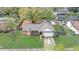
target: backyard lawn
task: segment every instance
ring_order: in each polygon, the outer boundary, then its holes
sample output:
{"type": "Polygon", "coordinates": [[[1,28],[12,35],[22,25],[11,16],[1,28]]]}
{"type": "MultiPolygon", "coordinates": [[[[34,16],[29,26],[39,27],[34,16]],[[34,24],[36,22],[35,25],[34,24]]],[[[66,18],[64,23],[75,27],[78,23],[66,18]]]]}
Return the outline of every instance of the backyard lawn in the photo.
{"type": "Polygon", "coordinates": [[[16,31],[13,33],[0,33],[0,48],[42,48],[43,46],[43,40],[39,38],[41,37],[37,36],[29,36],[23,35],[20,31],[16,31]]]}
{"type": "MultiPolygon", "coordinates": [[[[63,35],[60,35],[57,37],[54,38],[57,46],[58,45],[58,47],[61,46],[61,49],[64,49],[64,48],[73,48],[77,50],[79,50],[79,35],[74,34],[75,33],[70,30],[68,27],[65,26],[66,25],[62,26],[64,29],[65,32],[67,33],[63,35]]],[[[60,27],[58,27],[60,31],[60,29],[63,30],[60,27]]],[[[56,28],[56,26],[54,28],[56,28]]],[[[56,31],[58,31],[58,29],[56,31]]],[[[58,25],[59,26],[59,25],[58,25]]],[[[56,48],[57,48],[57,47],[56,48]]]]}

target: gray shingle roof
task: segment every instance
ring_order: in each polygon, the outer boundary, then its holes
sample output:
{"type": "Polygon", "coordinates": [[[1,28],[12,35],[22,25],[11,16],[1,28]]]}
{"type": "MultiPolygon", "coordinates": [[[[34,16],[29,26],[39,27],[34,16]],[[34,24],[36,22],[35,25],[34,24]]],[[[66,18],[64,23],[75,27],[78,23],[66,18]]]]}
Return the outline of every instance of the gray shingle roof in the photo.
{"type": "Polygon", "coordinates": [[[79,20],[79,17],[75,16],[70,16],[69,19],[70,20],[74,21],[75,20],[79,20]]]}
{"type": "Polygon", "coordinates": [[[53,29],[52,26],[48,21],[45,20],[39,24],[28,24],[22,25],[22,28],[25,32],[26,30],[37,31],[41,31],[46,28],[48,28],[52,30],[53,29]]]}

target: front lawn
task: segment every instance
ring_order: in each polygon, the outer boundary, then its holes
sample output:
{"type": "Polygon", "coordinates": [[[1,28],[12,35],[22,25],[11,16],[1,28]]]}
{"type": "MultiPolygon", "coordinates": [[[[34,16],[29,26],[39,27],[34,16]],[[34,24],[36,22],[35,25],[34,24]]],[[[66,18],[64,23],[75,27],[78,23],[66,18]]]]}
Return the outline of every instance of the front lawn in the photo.
{"type": "Polygon", "coordinates": [[[37,36],[29,36],[23,35],[20,31],[16,31],[13,33],[0,33],[0,47],[3,48],[42,48],[43,46],[43,40],[39,38],[41,37],[37,36]]]}
{"type": "MultiPolygon", "coordinates": [[[[64,50],[65,48],[74,48],[75,47],[75,48],[78,48],[77,50],[79,50],[78,46],[79,47],[79,35],[74,34],[68,27],[66,27],[65,25],[63,26],[64,30],[67,33],[63,35],[60,35],[58,37],[54,37],[54,40],[55,40],[57,46],[61,45],[64,50]]],[[[60,28],[62,30],[60,27],[57,27],[60,28]]],[[[58,25],[59,26],[59,25],[58,25]]],[[[56,27],[56,26],[55,27],[56,27]]],[[[58,30],[57,31],[58,31],[58,30]]],[[[57,47],[56,48],[57,48],[57,47]]]]}

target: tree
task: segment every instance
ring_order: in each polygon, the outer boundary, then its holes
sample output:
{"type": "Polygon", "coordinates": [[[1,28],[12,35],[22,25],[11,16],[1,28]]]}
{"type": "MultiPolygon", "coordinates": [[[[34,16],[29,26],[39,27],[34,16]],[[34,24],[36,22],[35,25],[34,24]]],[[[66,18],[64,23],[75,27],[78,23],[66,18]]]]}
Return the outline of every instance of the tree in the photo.
{"type": "Polygon", "coordinates": [[[68,8],[70,12],[76,13],[79,12],[79,8],[77,7],[70,7],[68,8]]]}
{"type": "Polygon", "coordinates": [[[7,30],[8,28],[11,32],[10,33],[10,37],[13,37],[10,39],[15,40],[16,40],[16,36],[14,30],[16,30],[16,22],[13,21],[8,18],[7,23],[8,21],[7,26],[7,30]]]}
{"type": "Polygon", "coordinates": [[[28,8],[23,7],[25,8],[21,7],[23,8],[19,8],[18,12],[19,16],[20,21],[19,19],[19,25],[17,26],[21,26],[22,22],[27,19],[31,19],[31,13],[30,8],[26,7],[28,8]]]}
{"type": "Polygon", "coordinates": [[[78,11],[79,8],[75,7],[71,7],[73,8],[69,8],[69,13],[66,13],[65,16],[65,21],[66,21],[70,20],[67,18],[71,17],[75,17],[73,16],[79,17],[79,9],[78,11]]]}
{"type": "Polygon", "coordinates": [[[16,29],[16,21],[15,23],[16,19],[15,18],[7,17],[3,17],[5,20],[6,28],[12,31],[15,29],[16,29]]]}
{"type": "Polygon", "coordinates": [[[20,8],[18,11],[18,13],[21,21],[22,20],[26,18],[26,15],[28,15],[29,9],[30,8],[20,8]]]}
{"type": "Polygon", "coordinates": [[[17,14],[18,8],[16,7],[8,7],[4,8],[6,7],[1,7],[0,9],[0,13],[1,12],[7,15],[8,16],[12,16],[13,14],[17,14]]]}
{"type": "Polygon", "coordinates": [[[53,10],[52,8],[32,8],[32,17],[33,21],[34,21],[42,19],[52,19],[54,17],[53,10]]]}
{"type": "Polygon", "coordinates": [[[12,21],[9,21],[7,27],[13,32],[14,29],[16,29],[16,23],[12,21]]]}
{"type": "Polygon", "coordinates": [[[29,19],[30,19],[34,22],[38,20],[48,19],[52,19],[54,17],[53,10],[52,8],[43,8],[35,7],[31,8],[32,7],[28,8],[20,8],[18,12],[20,19],[20,20],[19,24],[20,22],[19,27],[21,25],[24,20],[29,19]]]}

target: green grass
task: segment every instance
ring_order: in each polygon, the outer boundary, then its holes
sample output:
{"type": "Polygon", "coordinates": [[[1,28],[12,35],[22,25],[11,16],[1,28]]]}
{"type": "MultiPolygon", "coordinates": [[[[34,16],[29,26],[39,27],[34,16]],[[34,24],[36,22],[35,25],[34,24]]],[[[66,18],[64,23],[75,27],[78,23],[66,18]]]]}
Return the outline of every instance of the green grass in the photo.
{"type": "Polygon", "coordinates": [[[42,48],[43,46],[43,41],[42,38],[41,40],[39,36],[27,36],[20,33],[22,32],[19,31],[17,31],[13,33],[0,33],[0,47],[7,48],[42,48]]]}
{"type": "MultiPolygon", "coordinates": [[[[64,31],[67,33],[65,35],[61,35],[57,37],[54,38],[56,43],[56,45],[61,44],[65,47],[63,48],[73,48],[75,46],[76,47],[77,46],[78,48],[79,44],[79,35],[74,34],[73,36],[72,32],[68,27],[64,26],[63,29],[64,27],[64,31]]],[[[59,27],[58,27],[58,28],[62,29],[59,27]]],[[[58,24],[58,26],[59,26],[59,25],[58,24]]],[[[56,27],[56,26],[55,25],[55,27],[56,27]]]]}
{"type": "Polygon", "coordinates": [[[58,31],[62,32],[63,28],[61,25],[57,24],[53,26],[56,32],[60,32],[58,31]]]}

